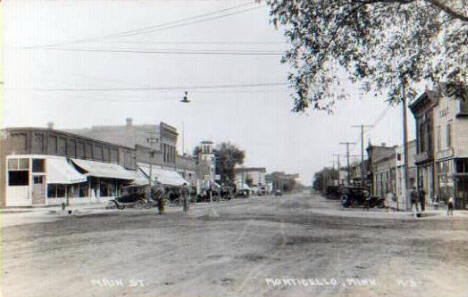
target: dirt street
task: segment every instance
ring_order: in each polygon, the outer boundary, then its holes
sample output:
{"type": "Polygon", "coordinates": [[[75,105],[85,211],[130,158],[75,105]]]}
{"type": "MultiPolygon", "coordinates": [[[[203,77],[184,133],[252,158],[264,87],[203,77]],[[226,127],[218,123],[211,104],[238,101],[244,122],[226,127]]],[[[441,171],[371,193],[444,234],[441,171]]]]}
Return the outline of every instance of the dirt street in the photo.
{"type": "Polygon", "coordinates": [[[467,218],[426,217],[418,220],[396,216],[339,216],[340,207],[337,201],[327,201],[319,196],[300,194],[292,196],[252,198],[216,204],[211,208],[192,209],[187,217],[176,211],[162,216],[156,215],[156,210],[122,211],[60,218],[56,221],[9,226],[2,229],[2,293],[4,297],[65,296],[342,296],[465,296],[468,292],[468,261],[467,218]]]}

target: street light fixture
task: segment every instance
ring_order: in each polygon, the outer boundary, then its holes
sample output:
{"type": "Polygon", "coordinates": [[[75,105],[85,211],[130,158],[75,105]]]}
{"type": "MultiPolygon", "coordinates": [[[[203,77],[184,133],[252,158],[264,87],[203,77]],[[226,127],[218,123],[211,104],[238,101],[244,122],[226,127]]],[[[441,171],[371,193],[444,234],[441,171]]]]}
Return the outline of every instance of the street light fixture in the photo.
{"type": "Polygon", "coordinates": [[[188,93],[186,90],[184,93],[184,96],[182,100],[180,100],[180,102],[185,103],[189,103],[192,101],[188,100],[188,93]]]}

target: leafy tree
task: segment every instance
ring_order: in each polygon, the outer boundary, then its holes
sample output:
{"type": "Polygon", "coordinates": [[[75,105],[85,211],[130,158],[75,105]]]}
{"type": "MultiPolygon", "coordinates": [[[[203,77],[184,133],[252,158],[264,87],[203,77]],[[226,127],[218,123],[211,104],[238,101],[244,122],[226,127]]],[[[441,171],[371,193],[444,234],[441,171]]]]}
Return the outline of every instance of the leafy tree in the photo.
{"type": "Polygon", "coordinates": [[[326,190],[325,189],[325,187],[330,179],[338,179],[338,171],[335,169],[328,168],[324,168],[318,172],[315,173],[314,176],[313,188],[318,191],[326,190]]]}
{"type": "Polygon", "coordinates": [[[425,81],[435,83],[443,82],[462,90],[461,86],[466,86],[468,30],[468,9],[466,0],[280,0],[265,0],[269,6],[272,24],[283,29],[292,47],[283,56],[282,62],[290,64],[291,68],[288,78],[293,89],[294,111],[303,111],[309,108],[320,110],[332,111],[336,100],[347,97],[345,87],[340,80],[346,74],[352,82],[358,82],[361,89],[366,92],[371,92],[376,96],[386,93],[387,100],[394,103],[400,102],[402,95],[415,96],[414,83],[425,81]]]}
{"type": "Polygon", "coordinates": [[[234,170],[235,166],[243,164],[245,156],[245,152],[240,149],[235,145],[229,142],[225,142],[218,145],[214,150],[215,155],[216,159],[216,174],[220,174],[222,183],[231,184],[234,179],[234,170]]]}
{"type": "Polygon", "coordinates": [[[195,146],[193,152],[192,157],[195,164],[198,165],[199,163],[199,156],[201,152],[201,147],[199,146],[195,146]]]}

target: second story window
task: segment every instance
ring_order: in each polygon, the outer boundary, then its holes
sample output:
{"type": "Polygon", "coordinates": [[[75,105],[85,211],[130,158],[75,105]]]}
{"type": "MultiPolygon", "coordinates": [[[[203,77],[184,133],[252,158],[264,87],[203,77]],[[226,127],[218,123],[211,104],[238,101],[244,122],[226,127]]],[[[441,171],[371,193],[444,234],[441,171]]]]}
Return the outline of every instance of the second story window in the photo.
{"type": "Polygon", "coordinates": [[[447,146],[448,148],[452,147],[452,123],[448,123],[450,124],[447,124],[447,129],[446,133],[447,141],[447,146]]]}

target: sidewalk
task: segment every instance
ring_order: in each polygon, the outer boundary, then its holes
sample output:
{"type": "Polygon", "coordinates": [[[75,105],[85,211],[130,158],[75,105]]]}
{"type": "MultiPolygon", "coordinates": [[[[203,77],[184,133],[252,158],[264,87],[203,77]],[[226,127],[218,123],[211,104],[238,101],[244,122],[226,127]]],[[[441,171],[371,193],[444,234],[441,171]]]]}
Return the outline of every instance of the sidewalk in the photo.
{"type": "MultiPolygon", "coordinates": [[[[321,201],[326,202],[336,202],[336,207],[333,209],[310,209],[309,211],[313,213],[336,216],[355,217],[380,218],[381,219],[415,219],[412,211],[400,211],[375,208],[371,208],[367,209],[359,207],[360,208],[345,208],[341,206],[341,201],[337,200],[331,200],[326,198],[321,195],[317,195],[321,201]]],[[[416,219],[441,218],[448,218],[446,215],[446,209],[430,210],[426,209],[424,212],[420,212],[422,216],[416,219]]],[[[454,210],[453,217],[464,218],[468,218],[468,210],[454,210]]]]}
{"type": "MultiPolygon", "coordinates": [[[[62,210],[61,206],[30,207],[26,208],[14,208],[0,209],[0,219],[2,228],[12,226],[48,222],[52,222],[64,217],[81,217],[93,215],[110,214],[129,214],[134,215],[156,213],[158,212],[157,208],[145,209],[126,208],[122,210],[116,209],[106,209],[107,203],[94,203],[90,204],[73,205],[62,210]]],[[[190,210],[200,210],[218,207],[225,205],[238,205],[248,203],[251,198],[247,199],[236,199],[209,203],[209,202],[194,203],[190,204],[190,210]]],[[[168,213],[182,213],[182,206],[177,206],[173,207],[166,207],[165,212],[168,213]]]]}

